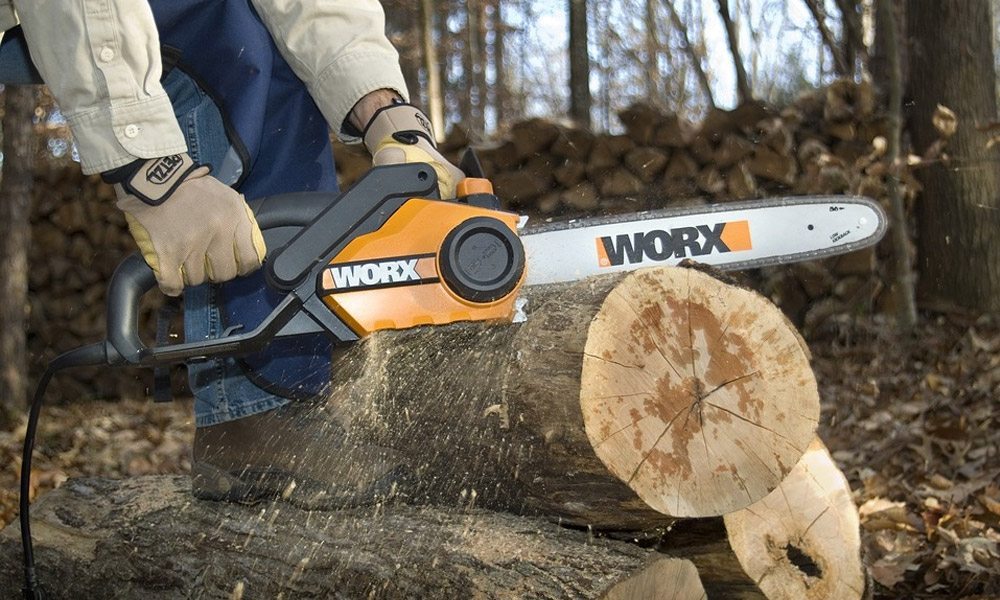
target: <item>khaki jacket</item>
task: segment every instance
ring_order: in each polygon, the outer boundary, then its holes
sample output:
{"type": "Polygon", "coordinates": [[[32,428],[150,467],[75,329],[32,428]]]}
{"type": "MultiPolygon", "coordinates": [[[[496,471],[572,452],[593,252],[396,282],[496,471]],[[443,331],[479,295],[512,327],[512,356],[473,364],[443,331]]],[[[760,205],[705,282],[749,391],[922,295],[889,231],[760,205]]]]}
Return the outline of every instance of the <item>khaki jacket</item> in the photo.
{"type": "MultiPolygon", "coordinates": [[[[152,158],[186,151],[186,146],[168,99],[160,83],[161,68],[159,39],[149,4],[133,0],[0,0],[0,31],[5,31],[20,21],[35,65],[57,100],[74,134],[84,173],[95,173],[121,166],[137,158],[152,158]]],[[[251,0],[286,61],[304,82],[331,127],[338,132],[352,107],[363,95],[381,88],[393,89],[406,99],[407,93],[396,51],[384,34],[384,13],[378,0],[251,0]]]]}

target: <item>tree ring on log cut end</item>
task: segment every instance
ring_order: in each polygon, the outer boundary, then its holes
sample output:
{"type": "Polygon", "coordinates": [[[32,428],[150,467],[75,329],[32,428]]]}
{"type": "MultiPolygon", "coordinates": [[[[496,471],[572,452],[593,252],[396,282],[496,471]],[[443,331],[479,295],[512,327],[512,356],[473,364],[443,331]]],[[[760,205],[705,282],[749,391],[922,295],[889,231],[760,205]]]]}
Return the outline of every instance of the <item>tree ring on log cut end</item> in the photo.
{"type": "Polygon", "coordinates": [[[693,268],[663,267],[638,271],[625,277],[610,293],[590,325],[582,366],[580,399],[586,433],[598,457],[612,473],[627,484],[649,507],[670,516],[693,517],[720,515],[747,507],[772,491],[800,459],[814,436],[819,414],[818,388],[801,338],[779,309],[757,293],[726,284],[693,268]]]}

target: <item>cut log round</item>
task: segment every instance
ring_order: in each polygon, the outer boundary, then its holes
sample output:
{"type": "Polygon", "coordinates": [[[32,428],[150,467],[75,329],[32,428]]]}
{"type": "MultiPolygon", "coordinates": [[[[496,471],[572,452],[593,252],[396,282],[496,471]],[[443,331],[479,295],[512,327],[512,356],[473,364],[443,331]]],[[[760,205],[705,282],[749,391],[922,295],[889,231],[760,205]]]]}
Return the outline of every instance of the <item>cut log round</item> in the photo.
{"type": "Polygon", "coordinates": [[[635,574],[616,584],[607,591],[601,600],[705,600],[707,596],[699,578],[696,567],[689,561],[681,559],[671,559],[667,558],[653,562],[635,574]]]}
{"type": "Polygon", "coordinates": [[[666,269],[634,273],[617,286],[591,324],[584,354],[580,396],[586,431],[596,453],[607,467],[655,510],[678,517],[717,515],[740,509],[771,492],[797,461],[813,437],[818,418],[818,391],[803,343],[783,315],[758,294],[733,286],[724,286],[709,275],[693,269],[666,269]]]}
{"type": "Polygon", "coordinates": [[[334,393],[341,412],[352,420],[352,430],[407,457],[421,484],[417,494],[438,502],[462,502],[474,495],[478,506],[546,516],[601,529],[639,530],[671,523],[671,517],[717,515],[747,506],[769,493],[798,460],[816,431],[819,397],[803,345],[780,310],[755,293],[727,284],[697,270],[673,267],[598,277],[565,285],[535,286],[527,290],[527,323],[504,327],[470,323],[378,333],[348,350],[334,372],[345,379],[334,393]]]}
{"type": "Polygon", "coordinates": [[[724,517],[732,549],[748,574],[770,600],[857,600],[865,596],[866,578],[860,554],[859,518],[847,481],[820,440],[816,439],[796,466],[775,491],[752,506],[724,517]]]}

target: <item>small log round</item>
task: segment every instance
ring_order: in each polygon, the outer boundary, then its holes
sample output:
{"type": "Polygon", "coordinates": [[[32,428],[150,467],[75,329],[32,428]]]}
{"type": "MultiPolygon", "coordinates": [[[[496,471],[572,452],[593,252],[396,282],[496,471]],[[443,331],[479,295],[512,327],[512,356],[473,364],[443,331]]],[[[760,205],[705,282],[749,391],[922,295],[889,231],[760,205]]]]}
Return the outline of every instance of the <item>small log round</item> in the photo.
{"type": "Polygon", "coordinates": [[[644,568],[613,585],[602,597],[602,600],[705,600],[707,596],[694,564],[687,560],[672,558],[665,558],[651,563],[644,568]]]}
{"type": "Polygon", "coordinates": [[[726,515],[724,519],[732,549],[749,577],[755,580],[763,593],[771,600],[858,600],[866,594],[866,575],[861,559],[859,517],[846,479],[818,437],[796,466],[774,492],[748,508],[726,515]]]}

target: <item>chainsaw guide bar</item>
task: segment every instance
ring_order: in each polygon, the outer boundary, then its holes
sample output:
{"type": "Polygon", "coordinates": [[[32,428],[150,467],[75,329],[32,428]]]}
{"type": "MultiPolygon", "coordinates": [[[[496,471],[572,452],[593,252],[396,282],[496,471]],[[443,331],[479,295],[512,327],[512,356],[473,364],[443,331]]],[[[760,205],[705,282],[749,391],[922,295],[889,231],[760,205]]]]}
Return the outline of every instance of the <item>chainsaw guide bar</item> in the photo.
{"type": "Polygon", "coordinates": [[[887,226],[884,212],[878,204],[868,198],[843,196],[809,196],[767,199],[679,209],[670,209],[549,224],[523,230],[521,236],[527,258],[527,286],[572,281],[590,276],[660,265],[675,265],[688,258],[726,270],[748,269],[817,259],[853,251],[873,245],[884,235],[887,226]]]}

